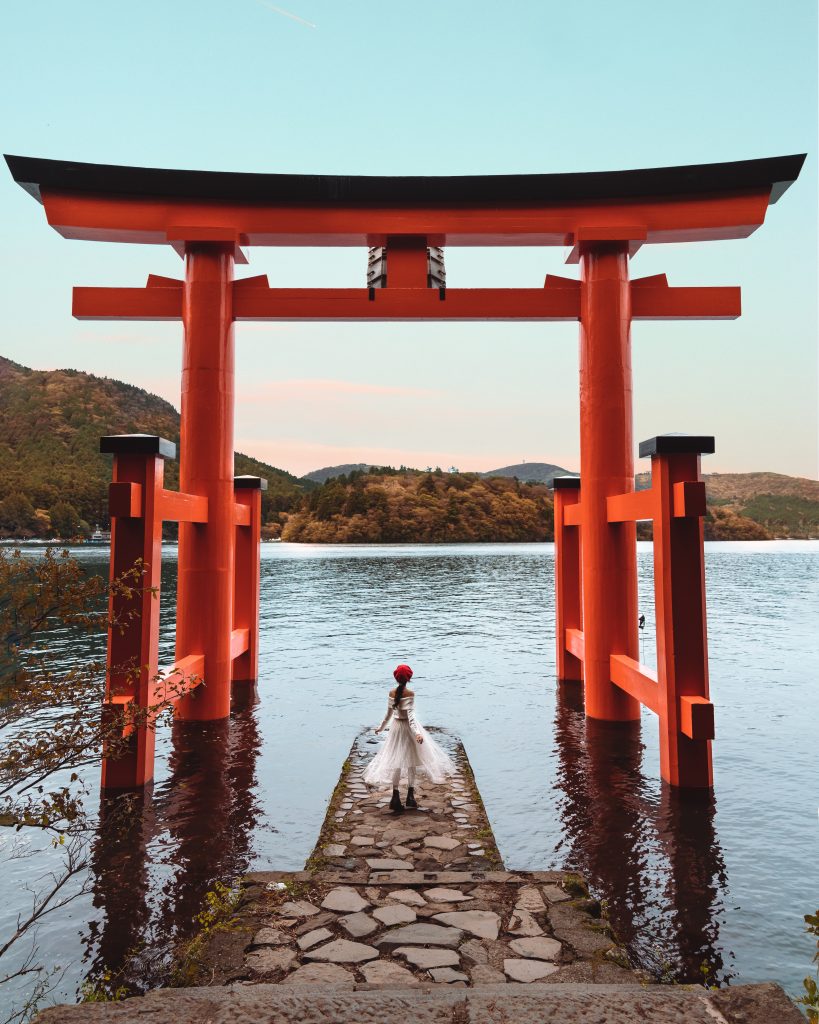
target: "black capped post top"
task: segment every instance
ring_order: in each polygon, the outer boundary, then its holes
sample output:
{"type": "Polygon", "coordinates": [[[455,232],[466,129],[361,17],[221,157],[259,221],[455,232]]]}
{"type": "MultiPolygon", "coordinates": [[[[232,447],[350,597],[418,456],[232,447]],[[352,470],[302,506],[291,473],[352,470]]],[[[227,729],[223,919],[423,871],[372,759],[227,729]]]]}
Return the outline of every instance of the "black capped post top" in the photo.
{"type": "Polygon", "coordinates": [[[250,475],[240,475],[234,477],[234,489],[256,489],[264,491],[268,490],[268,482],[266,478],[250,475]]]}
{"type": "Polygon", "coordinates": [[[578,475],[566,475],[562,476],[555,476],[552,481],[553,489],[579,489],[581,485],[580,476],[578,475]]]}
{"type": "Polygon", "coordinates": [[[711,454],[715,452],[715,436],[691,435],[679,433],[669,433],[655,436],[639,443],[639,457],[644,458],[656,455],[673,454],[711,454]]]}
{"type": "Polygon", "coordinates": [[[176,459],[176,443],[156,435],[138,434],[108,435],[100,438],[100,452],[104,454],[126,455],[158,455],[165,459],[176,459]]]}
{"type": "Polygon", "coordinates": [[[550,203],[660,197],[675,195],[707,195],[770,188],[770,203],[775,203],[798,176],[806,154],[791,155],[717,163],[596,172],[452,176],[358,176],[199,171],[98,164],[11,155],[4,156],[15,181],[40,202],[42,189],[115,195],[132,195],[251,203],[369,205],[455,204],[550,203]]]}

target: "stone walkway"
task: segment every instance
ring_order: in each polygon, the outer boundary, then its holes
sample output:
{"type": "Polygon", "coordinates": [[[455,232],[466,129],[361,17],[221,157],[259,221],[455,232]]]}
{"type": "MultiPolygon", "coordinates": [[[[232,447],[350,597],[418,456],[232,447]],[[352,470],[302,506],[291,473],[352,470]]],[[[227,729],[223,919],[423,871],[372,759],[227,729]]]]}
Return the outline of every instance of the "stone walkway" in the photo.
{"type": "Polygon", "coordinates": [[[144,1016],[154,1024],[435,1024],[761,1024],[800,1024],[801,1015],[777,985],[734,986],[714,992],[694,986],[654,986],[630,968],[580,878],[557,872],[511,872],[504,869],[462,746],[444,733],[439,736],[458,764],[458,775],[448,786],[417,786],[419,809],[395,815],[388,808],[391,790],[370,791],[361,776],[374,748],[363,737],[356,742],[331,800],[319,841],[304,871],[249,874],[235,918],[214,932],[198,951],[189,987],[159,990],[121,1002],[52,1007],[37,1017],[39,1024],[127,1024],[144,1016]]]}
{"type": "Polygon", "coordinates": [[[388,807],[392,789],[370,790],[363,781],[363,770],[374,749],[362,736],[354,746],[330,805],[318,843],[308,863],[309,877],[253,875],[260,925],[245,956],[242,974],[246,982],[276,982],[286,985],[332,985],[347,988],[416,986],[421,984],[474,985],[545,982],[635,982],[636,978],[578,878],[557,873],[505,871],[462,745],[443,734],[457,765],[459,773],[445,785],[418,785],[418,809],[395,814],[388,807]]]}

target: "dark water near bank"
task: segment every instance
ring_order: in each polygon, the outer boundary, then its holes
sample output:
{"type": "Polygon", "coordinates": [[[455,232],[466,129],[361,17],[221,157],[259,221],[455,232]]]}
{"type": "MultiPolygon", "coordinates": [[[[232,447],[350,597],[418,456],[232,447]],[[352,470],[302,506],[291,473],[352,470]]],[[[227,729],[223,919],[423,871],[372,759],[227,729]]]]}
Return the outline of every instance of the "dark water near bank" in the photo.
{"type": "MultiPolygon", "coordinates": [[[[573,866],[586,875],[636,962],[663,976],[700,981],[702,965],[721,981],[776,979],[794,994],[810,970],[811,948],[801,917],[819,907],[819,659],[816,648],[819,595],[819,543],[707,544],[711,686],[717,712],[714,797],[682,797],[660,784],[656,720],[647,712],[637,730],[585,722],[578,694],[557,692],[554,675],[553,545],[336,548],[271,544],[263,547],[261,665],[257,702],[248,694],[226,723],[178,725],[161,733],[154,795],[127,828],[103,828],[95,847],[92,895],[80,897],[41,928],[39,941],[50,962],[70,965],[54,996],[74,999],[77,984],[93,968],[117,962],[147,936],[155,952],[138,954],[128,979],[145,984],[161,983],[170,942],[187,931],[211,883],[252,868],[300,869],[314,842],[332,789],[355,733],[382,718],[392,665],[402,660],[412,663],[421,718],[459,733],[469,754],[505,863],[515,869],[573,866]]],[[[4,866],[0,879],[0,935],[28,901],[21,884],[34,884],[51,864],[47,850],[4,866]]],[[[166,549],[162,641],[165,662],[172,659],[175,549],[166,549]]],[[[654,662],[650,555],[641,545],[641,605],[648,618],[643,660],[654,662]]],[[[79,551],[91,570],[105,571],[105,552],[79,551]]],[[[64,638],[66,662],[90,655],[64,638]]]]}

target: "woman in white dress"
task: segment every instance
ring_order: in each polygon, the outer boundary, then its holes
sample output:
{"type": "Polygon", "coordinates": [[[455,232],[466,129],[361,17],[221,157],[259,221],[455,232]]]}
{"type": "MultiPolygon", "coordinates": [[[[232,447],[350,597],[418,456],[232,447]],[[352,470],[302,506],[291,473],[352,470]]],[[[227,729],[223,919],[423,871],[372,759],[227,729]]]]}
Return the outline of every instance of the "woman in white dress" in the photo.
{"type": "Polygon", "coordinates": [[[449,756],[424,729],[416,718],[414,708],[415,693],[406,687],[414,672],[408,665],[401,664],[393,672],[398,686],[390,691],[386,716],[375,732],[380,733],[393,720],[387,740],[364,771],[364,782],[374,786],[391,784],[393,789],[390,807],[396,814],[403,811],[399,790],[401,775],[407,774],[406,808],[417,808],[414,790],[417,775],[421,774],[434,783],[441,783],[457,769],[449,756]]]}

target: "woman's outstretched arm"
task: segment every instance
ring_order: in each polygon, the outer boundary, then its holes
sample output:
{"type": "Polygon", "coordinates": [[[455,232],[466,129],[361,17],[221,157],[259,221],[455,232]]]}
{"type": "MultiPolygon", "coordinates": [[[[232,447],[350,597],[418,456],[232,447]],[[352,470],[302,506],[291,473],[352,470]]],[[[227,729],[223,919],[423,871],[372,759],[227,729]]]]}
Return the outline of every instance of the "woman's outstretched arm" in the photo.
{"type": "Polygon", "coordinates": [[[381,732],[385,728],[392,716],[394,709],[392,700],[388,700],[387,712],[380,726],[375,729],[376,734],[381,732]]]}

